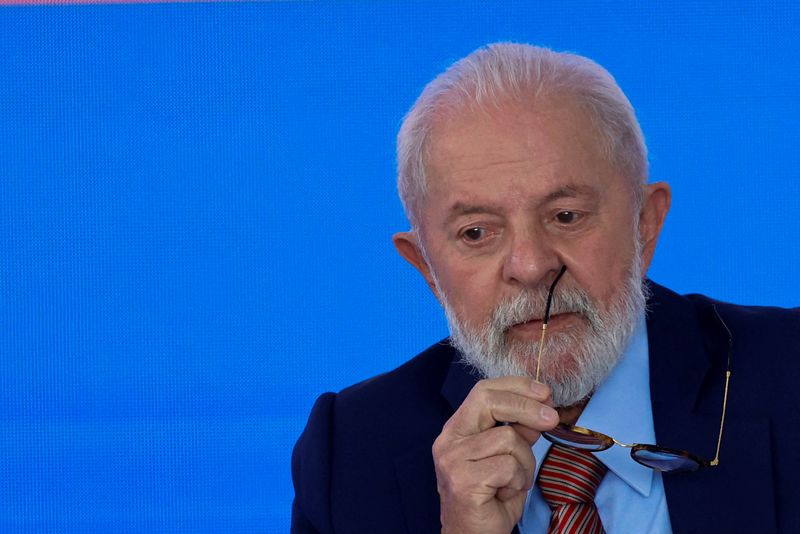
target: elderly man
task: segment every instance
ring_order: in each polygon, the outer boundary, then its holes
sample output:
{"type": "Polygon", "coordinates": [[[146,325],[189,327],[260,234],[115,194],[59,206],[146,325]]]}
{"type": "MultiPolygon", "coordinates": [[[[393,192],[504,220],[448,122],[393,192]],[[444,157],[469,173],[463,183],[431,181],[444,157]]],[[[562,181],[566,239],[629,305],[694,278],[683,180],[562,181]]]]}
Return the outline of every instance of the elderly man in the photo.
{"type": "Polygon", "coordinates": [[[493,44],[457,62],[428,85],[405,118],[398,137],[398,186],[412,229],[393,236],[398,252],[418,269],[445,310],[452,334],[396,370],[319,399],[292,456],[296,491],[292,524],[294,532],[455,532],[459,533],[630,532],[787,532],[800,530],[800,491],[792,476],[800,474],[797,396],[794,391],[800,340],[800,311],[745,307],[720,303],[698,295],[680,296],[644,278],[672,198],[667,183],[647,183],[646,148],[631,105],[606,70],[586,58],[525,45],[493,44]]]}

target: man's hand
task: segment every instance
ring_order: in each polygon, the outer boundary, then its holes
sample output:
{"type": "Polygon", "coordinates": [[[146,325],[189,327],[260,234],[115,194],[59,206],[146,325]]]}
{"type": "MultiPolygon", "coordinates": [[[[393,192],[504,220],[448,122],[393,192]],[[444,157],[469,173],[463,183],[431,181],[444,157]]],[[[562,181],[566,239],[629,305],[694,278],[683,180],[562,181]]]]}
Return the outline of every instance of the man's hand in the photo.
{"type": "Polygon", "coordinates": [[[529,378],[517,376],[483,380],[476,384],[455,414],[448,420],[432,447],[441,505],[442,533],[509,533],[520,519],[526,499],[527,491],[532,487],[535,462],[530,446],[540,438],[540,432],[554,428],[560,420],[557,413],[550,405],[550,391],[548,387],[529,378]],[[498,426],[498,422],[511,424],[498,426]]]}

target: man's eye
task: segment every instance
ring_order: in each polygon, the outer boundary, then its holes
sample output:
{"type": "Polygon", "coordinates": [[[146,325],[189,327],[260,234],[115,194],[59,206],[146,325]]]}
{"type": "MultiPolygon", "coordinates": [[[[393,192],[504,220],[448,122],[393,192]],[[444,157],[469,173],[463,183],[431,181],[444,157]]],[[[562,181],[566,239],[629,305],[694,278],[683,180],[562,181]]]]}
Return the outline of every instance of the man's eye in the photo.
{"type": "Polygon", "coordinates": [[[576,212],[570,211],[561,211],[556,216],[557,221],[562,224],[570,224],[576,222],[580,218],[580,214],[576,212]]]}
{"type": "Polygon", "coordinates": [[[485,229],[478,227],[474,227],[466,229],[461,234],[469,241],[478,241],[484,237],[485,237],[486,233],[485,229]]]}

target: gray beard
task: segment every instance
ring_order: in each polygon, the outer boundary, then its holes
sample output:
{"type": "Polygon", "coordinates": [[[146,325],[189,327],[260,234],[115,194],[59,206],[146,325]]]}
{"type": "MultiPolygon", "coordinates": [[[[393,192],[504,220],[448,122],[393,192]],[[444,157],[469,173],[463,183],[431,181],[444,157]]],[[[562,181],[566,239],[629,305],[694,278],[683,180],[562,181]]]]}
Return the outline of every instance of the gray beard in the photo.
{"type": "MultiPolygon", "coordinates": [[[[540,380],[551,388],[553,404],[557,407],[572,406],[588,398],[606,378],[621,357],[630,340],[638,319],[645,312],[647,289],[643,282],[641,256],[637,247],[632,264],[628,271],[626,281],[614,296],[607,311],[602,311],[580,287],[557,287],[553,296],[551,316],[563,313],[576,313],[580,320],[580,326],[556,333],[548,333],[541,351],[540,380]]],[[[542,317],[546,304],[548,287],[525,290],[498,305],[489,321],[478,329],[471,329],[459,319],[436,281],[450,328],[451,344],[459,351],[462,361],[476,369],[485,378],[508,376],[536,376],[539,341],[523,342],[507,339],[507,330],[513,325],[542,317]]]]}

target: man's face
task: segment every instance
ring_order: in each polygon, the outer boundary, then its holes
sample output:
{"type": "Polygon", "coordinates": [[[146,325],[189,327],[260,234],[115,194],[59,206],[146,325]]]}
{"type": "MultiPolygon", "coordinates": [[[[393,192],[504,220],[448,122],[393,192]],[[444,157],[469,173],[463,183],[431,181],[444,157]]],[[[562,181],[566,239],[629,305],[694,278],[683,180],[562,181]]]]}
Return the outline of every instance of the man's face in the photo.
{"type": "MultiPolygon", "coordinates": [[[[610,314],[631,285],[631,277],[639,277],[648,264],[669,202],[669,189],[660,185],[662,201],[653,201],[653,186],[649,189],[639,225],[628,180],[605,158],[589,117],[572,103],[555,101],[534,111],[512,103],[487,112],[463,113],[435,127],[428,167],[428,191],[419,213],[421,239],[430,263],[414,262],[401,242],[409,234],[398,234],[394,240],[405,257],[421,270],[451,315],[467,333],[485,333],[502,304],[527,295],[524,305],[509,315],[512,324],[501,324],[502,343],[513,348],[517,366],[534,376],[535,350],[540,335],[546,290],[563,264],[569,268],[555,292],[584,299],[598,314],[610,314]]],[[[551,383],[579,370],[570,355],[596,328],[574,301],[556,307],[548,325],[548,337],[565,340],[552,349],[563,354],[550,354],[544,380],[551,383]]]]}

